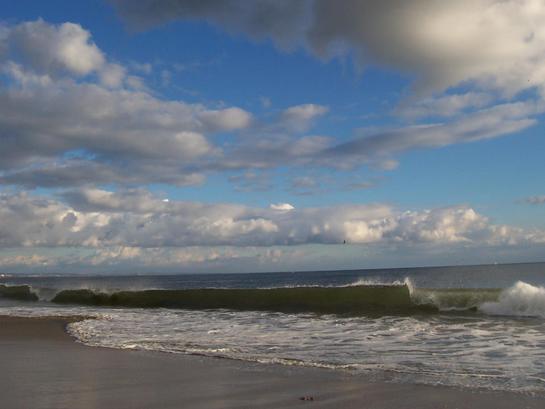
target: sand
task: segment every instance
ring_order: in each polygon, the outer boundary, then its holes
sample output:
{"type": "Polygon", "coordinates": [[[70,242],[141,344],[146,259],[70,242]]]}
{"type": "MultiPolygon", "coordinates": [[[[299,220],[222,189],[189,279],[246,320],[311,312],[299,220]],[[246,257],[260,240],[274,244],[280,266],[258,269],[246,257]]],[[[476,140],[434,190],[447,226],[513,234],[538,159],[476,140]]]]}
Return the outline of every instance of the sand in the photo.
{"type": "Polygon", "coordinates": [[[208,409],[221,408],[377,408],[443,409],[458,408],[544,408],[544,399],[523,394],[461,390],[452,388],[418,385],[375,383],[367,381],[361,376],[324,369],[258,364],[208,357],[90,347],[77,343],[64,331],[67,321],[63,319],[0,318],[0,409],[41,408],[90,408],[115,409],[184,408],[208,409]],[[305,396],[313,397],[312,401],[299,400],[305,396]]]}

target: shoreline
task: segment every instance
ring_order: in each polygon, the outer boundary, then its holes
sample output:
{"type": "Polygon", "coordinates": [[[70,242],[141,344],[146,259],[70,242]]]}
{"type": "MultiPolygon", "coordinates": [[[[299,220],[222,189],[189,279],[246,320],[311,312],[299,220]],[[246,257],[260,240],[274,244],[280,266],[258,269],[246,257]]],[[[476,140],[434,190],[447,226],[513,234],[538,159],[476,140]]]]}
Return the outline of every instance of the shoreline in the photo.
{"type": "Polygon", "coordinates": [[[409,408],[429,409],[444,408],[542,408],[544,398],[517,393],[459,389],[439,386],[381,383],[373,383],[357,375],[318,368],[264,364],[203,356],[94,347],[77,342],[64,328],[79,317],[25,318],[0,316],[0,360],[3,366],[0,381],[0,393],[3,409],[20,408],[181,408],[297,408],[307,406],[319,408],[374,408],[378,409],[409,408]],[[312,401],[300,399],[304,397],[313,397],[312,401]]]}

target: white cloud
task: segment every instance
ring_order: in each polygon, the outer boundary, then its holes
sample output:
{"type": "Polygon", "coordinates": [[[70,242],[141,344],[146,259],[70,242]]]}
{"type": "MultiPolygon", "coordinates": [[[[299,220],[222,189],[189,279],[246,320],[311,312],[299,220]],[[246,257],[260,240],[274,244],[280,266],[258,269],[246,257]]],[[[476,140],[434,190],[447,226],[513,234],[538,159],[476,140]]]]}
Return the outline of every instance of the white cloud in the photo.
{"type": "Polygon", "coordinates": [[[296,208],[292,205],[288,203],[278,203],[276,204],[270,204],[270,209],[280,211],[289,211],[294,209],[296,208]]]}
{"type": "Polygon", "coordinates": [[[0,86],[0,136],[2,143],[0,154],[0,181],[4,183],[22,184],[28,186],[59,186],[95,183],[140,183],[155,182],[179,185],[202,183],[207,162],[218,158],[222,148],[213,145],[207,136],[215,132],[229,132],[249,126],[252,120],[251,114],[239,108],[209,109],[205,105],[163,100],[148,92],[141,79],[127,74],[127,68],[119,64],[110,62],[91,40],[90,33],[77,24],[69,23],[54,25],[38,21],[3,27],[0,43],[6,51],[0,55],[0,68],[5,80],[0,86]]]}
{"type": "Polygon", "coordinates": [[[105,63],[105,56],[90,39],[90,33],[77,24],[65,23],[55,26],[40,20],[22,23],[10,29],[4,41],[7,43],[6,48],[14,48],[16,53],[35,70],[44,74],[55,74],[64,70],[76,75],[86,75],[101,69],[105,63]]]}
{"type": "Polygon", "coordinates": [[[301,132],[306,131],[311,125],[312,121],[328,112],[328,108],[324,106],[315,104],[303,104],[288,108],[281,113],[279,121],[285,127],[290,130],[301,132]]]}
{"type": "Polygon", "coordinates": [[[296,208],[286,203],[273,204],[268,208],[254,208],[233,204],[206,204],[171,200],[167,202],[141,190],[129,190],[121,192],[111,192],[94,189],[84,189],[64,193],[67,203],[25,194],[0,195],[0,219],[4,221],[0,227],[0,247],[41,246],[126,247],[158,248],[163,247],[216,246],[259,246],[317,244],[338,244],[344,241],[355,244],[397,244],[410,245],[421,243],[440,245],[459,243],[474,246],[487,245],[508,245],[545,242],[545,232],[538,230],[527,230],[490,223],[489,219],[466,206],[460,206],[418,211],[399,211],[387,205],[352,205],[318,208],[296,208]]]}
{"type": "Polygon", "coordinates": [[[200,118],[207,124],[210,129],[214,131],[218,130],[223,131],[237,130],[246,128],[251,125],[252,115],[246,111],[235,107],[218,110],[208,110],[200,114],[200,118]]]}
{"type": "Polygon", "coordinates": [[[126,69],[122,66],[118,64],[108,64],[100,71],[100,79],[102,84],[108,87],[112,88],[116,88],[122,86],[125,80],[126,76],[126,69]]]}
{"type": "Polygon", "coordinates": [[[52,83],[26,85],[19,83],[0,94],[2,118],[0,124],[3,134],[19,135],[16,143],[8,138],[0,155],[0,166],[30,159],[34,156],[55,156],[74,149],[84,149],[100,155],[122,155],[146,158],[159,157],[165,159],[172,158],[189,159],[200,156],[212,149],[200,131],[207,131],[208,123],[198,118],[207,112],[203,106],[185,104],[181,102],[163,102],[146,93],[127,90],[110,90],[94,84],[81,84],[69,81],[57,81],[52,83]]]}
{"type": "Polygon", "coordinates": [[[207,204],[163,199],[141,189],[111,192],[94,189],[66,191],[61,201],[27,194],[0,194],[0,268],[9,271],[30,271],[33,267],[45,271],[151,271],[258,271],[282,268],[355,268],[375,262],[384,267],[395,251],[397,263],[403,260],[414,262],[418,255],[429,261],[462,260],[501,260],[505,255],[533,249],[533,255],[540,254],[545,243],[545,230],[526,229],[494,223],[467,205],[415,211],[403,211],[384,204],[334,206],[321,208],[295,207],[287,203],[272,204],[267,209],[233,204],[207,204]]]}

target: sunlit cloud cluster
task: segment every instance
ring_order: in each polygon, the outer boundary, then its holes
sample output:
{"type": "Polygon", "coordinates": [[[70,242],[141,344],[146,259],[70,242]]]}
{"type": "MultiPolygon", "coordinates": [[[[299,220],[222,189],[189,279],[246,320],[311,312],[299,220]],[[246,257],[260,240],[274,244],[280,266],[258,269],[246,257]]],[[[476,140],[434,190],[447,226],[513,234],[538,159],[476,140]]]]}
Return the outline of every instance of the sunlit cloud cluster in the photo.
{"type": "Polygon", "coordinates": [[[405,211],[381,204],[307,208],[298,208],[288,203],[274,203],[265,209],[235,204],[210,204],[169,200],[141,189],[114,192],[95,189],[80,189],[65,192],[57,199],[24,193],[0,195],[0,265],[2,269],[31,268],[46,268],[53,271],[80,268],[163,269],[196,271],[205,267],[234,269],[238,268],[266,270],[277,263],[282,266],[301,265],[302,260],[312,264],[318,260],[308,246],[319,245],[334,245],[339,249],[361,248],[360,253],[370,252],[384,256],[394,252],[398,258],[415,251],[436,252],[455,248],[462,252],[477,247],[516,248],[544,245],[545,231],[497,224],[468,206],[456,206],[416,211],[405,211]]]}
{"type": "Polygon", "coordinates": [[[416,243],[443,244],[461,244],[512,245],[545,243],[545,232],[494,224],[486,217],[467,206],[457,206],[417,211],[403,211],[381,204],[307,208],[297,208],[288,203],[271,204],[268,208],[257,208],[234,204],[208,204],[161,199],[143,190],[132,190],[112,192],[95,189],[82,189],[63,193],[63,201],[23,193],[0,196],[0,218],[4,221],[0,227],[0,246],[4,248],[29,247],[82,247],[108,249],[113,248],[174,248],[228,246],[252,247],[259,246],[291,246],[313,244],[390,244],[410,246],[416,243]]]}

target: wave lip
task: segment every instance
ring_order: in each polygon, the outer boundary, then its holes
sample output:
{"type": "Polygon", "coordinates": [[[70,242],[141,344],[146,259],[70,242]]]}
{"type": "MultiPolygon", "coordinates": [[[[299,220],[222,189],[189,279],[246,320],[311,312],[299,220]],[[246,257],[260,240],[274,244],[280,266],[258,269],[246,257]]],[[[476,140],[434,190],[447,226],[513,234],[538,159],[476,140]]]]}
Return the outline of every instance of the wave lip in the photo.
{"type": "Polygon", "coordinates": [[[302,287],[259,289],[201,289],[122,291],[109,294],[84,289],[80,290],[65,290],[60,292],[51,300],[53,303],[116,307],[149,308],[210,309],[261,310],[283,312],[310,312],[328,314],[369,314],[387,312],[396,313],[435,312],[436,308],[431,305],[421,305],[413,303],[408,285],[385,286],[387,285],[361,286],[332,287],[302,287]]]}

